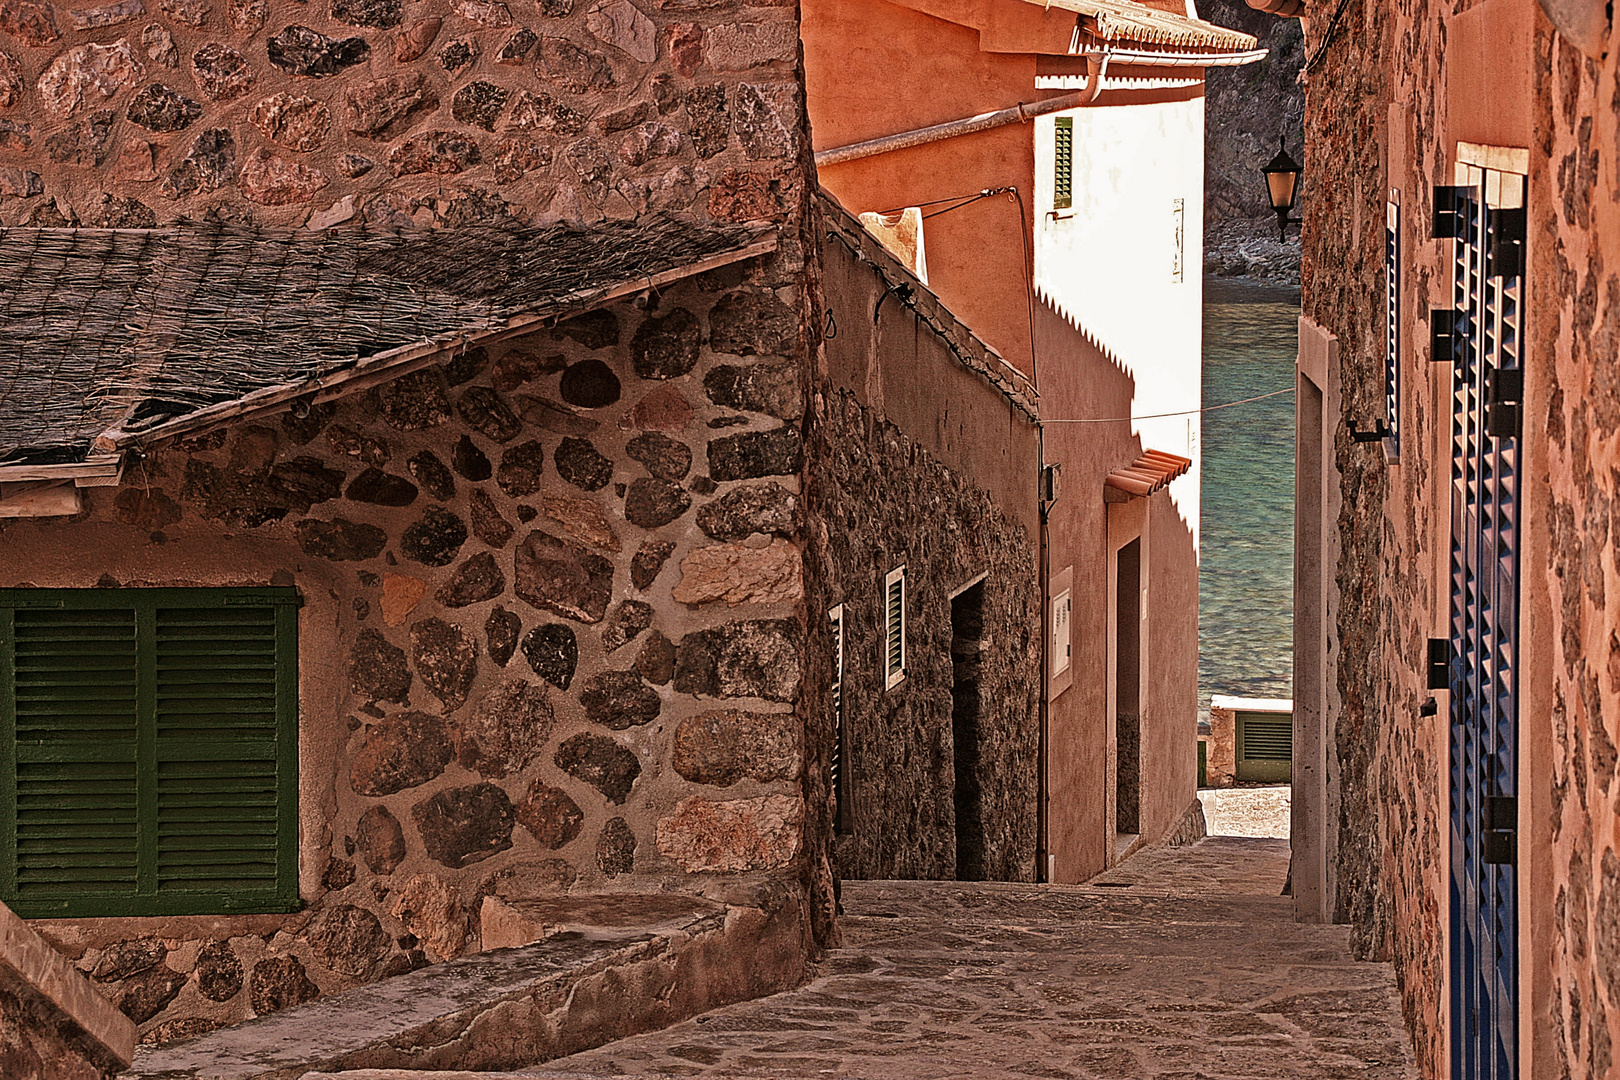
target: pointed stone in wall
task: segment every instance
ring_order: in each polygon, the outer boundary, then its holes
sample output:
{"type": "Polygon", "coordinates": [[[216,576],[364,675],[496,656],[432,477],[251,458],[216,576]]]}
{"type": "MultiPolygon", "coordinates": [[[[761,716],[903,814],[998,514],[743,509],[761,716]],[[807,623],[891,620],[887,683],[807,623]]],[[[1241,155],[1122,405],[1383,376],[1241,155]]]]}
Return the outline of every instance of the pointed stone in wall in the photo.
{"type": "Polygon", "coordinates": [[[17,59],[7,52],[0,50],[0,108],[9,108],[17,103],[22,97],[26,89],[21,67],[17,59]]]}
{"type": "Polygon", "coordinates": [[[334,20],[356,26],[388,29],[399,25],[402,20],[403,0],[331,0],[329,12],[334,20]]]}
{"type": "Polygon", "coordinates": [[[728,109],[726,88],[724,84],[693,87],[686,92],[684,104],[688,119],[688,134],[700,159],[712,158],[726,149],[730,138],[732,119],[728,109]]]}
{"type": "Polygon", "coordinates": [[[692,873],[728,873],[772,869],[788,865],[797,856],[803,837],[804,803],[796,796],[772,795],[758,798],[718,801],[692,796],[679,803],[671,814],[658,821],[657,842],[659,852],[692,873]]]}
{"type": "Polygon", "coordinates": [[[672,764],[677,773],[691,782],[726,787],[746,778],[762,782],[796,780],[802,767],[801,722],[793,713],[760,713],[737,710],[716,710],[682,720],[676,728],[672,764]]]}
{"type": "Polygon", "coordinates": [[[653,316],[646,319],[637,330],[631,344],[632,366],[638,377],[653,380],[667,380],[687,374],[695,366],[701,349],[702,331],[696,316],[685,308],[677,307],[662,316],[653,316]]]}
{"type": "MultiPolygon", "coordinates": [[[[127,38],[121,38],[109,45],[87,44],[68,50],[55,59],[39,78],[37,89],[47,110],[59,116],[70,116],[87,107],[93,107],[138,82],[145,69],[127,38]]],[[[5,11],[48,13],[50,9],[30,4],[0,5],[0,30],[6,29],[5,11]]]]}
{"type": "Polygon", "coordinates": [[[568,774],[595,788],[613,804],[623,805],[641,772],[639,760],[631,750],[608,737],[590,733],[582,733],[565,740],[554,753],[554,764],[568,774]]]}
{"type": "Polygon", "coordinates": [[[358,852],[370,871],[377,876],[388,876],[404,861],[406,848],[402,826],[397,819],[385,806],[375,805],[366,810],[357,823],[355,836],[358,852]]]}
{"type": "Polygon", "coordinates": [[[409,472],[429,495],[440,501],[446,501],[454,497],[455,491],[454,477],[442,461],[430,450],[423,450],[411,458],[408,463],[409,472]]]}
{"type": "Polygon", "coordinates": [[[412,661],[417,673],[428,690],[443,703],[447,711],[453,711],[465,704],[477,671],[477,647],[471,635],[461,627],[433,616],[411,626],[412,661]]]}
{"type": "Polygon", "coordinates": [[[543,503],[547,517],[561,524],[570,536],[600,550],[616,552],[621,551],[621,543],[605,512],[597,501],[589,496],[547,493],[543,503]]]}
{"type": "Polygon", "coordinates": [[[539,490],[544,467],[545,453],[542,443],[537,440],[530,440],[507,449],[502,455],[499,469],[496,474],[496,482],[504,492],[512,498],[525,498],[539,490]]]}
{"type": "Polygon", "coordinates": [[[274,154],[267,149],[262,148],[248,157],[243,165],[237,182],[243,197],[252,202],[267,206],[282,206],[306,203],[314,199],[315,194],[331,182],[324,173],[303,164],[274,154]]]}
{"type": "Polygon", "coordinates": [[[170,951],[161,939],[149,937],[114,943],[107,947],[90,970],[91,977],[98,982],[120,981],[147,970],[164,961],[170,951]]]}
{"type": "Polygon", "coordinates": [[[510,95],[509,90],[496,84],[483,81],[474,81],[457,91],[452,100],[452,115],[457,121],[493,132],[500,114],[504,108],[510,95]]]}
{"type": "Polygon", "coordinates": [[[376,467],[369,467],[351,480],[345,492],[345,497],[353,501],[385,506],[400,507],[409,505],[417,499],[418,491],[416,485],[401,477],[386,473],[376,467]]]}
{"type": "Polygon", "coordinates": [[[673,643],[659,631],[653,630],[637,654],[636,669],[645,680],[655,685],[667,685],[674,676],[676,657],[676,649],[673,643]]]}
{"type": "Polygon", "coordinates": [[[295,152],[309,152],[319,149],[324,143],[331,127],[331,113],[325,104],[307,96],[279,93],[259,101],[249,114],[249,119],[266,139],[295,152]]]}
{"type": "Polygon", "coordinates": [[[548,353],[532,347],[520,346],[511,349],[496,361],[492,374],[492,383],[497,390],[509,392],[543,375],[560,371],[566,367],[566,358],[563,354],[548,353]]]}
{"type": "Polygon", "coordinates": [[[468,530],[465,522],[450,512],[439,507],[430,505],[424,509],[422,518],[406,528],[401,539],[401,551],[408,558],[428,566],[442,566],[451,563],[468,537],[468,530]]]}
{"type": "Polygon", "coordinates": [[[602,638],[605,652],[612,653],[634,639],[651,625],[654,615],[652,606],[636,599],[619,602],[603,631],[602,638]]]}
{"type": "Polygon", "coordinates": [[[213,940],[202,945],[198,952],[194,971],[199,993],[206,999],[216,1002],[229,1001],[240,992],[244,984],[244,971],[241,961],[235,954],[229,942],[225,940],[213,940]]]}
{"type": "Polygon", "coordinates": [[[306,1003],[318,997],[321,991],[309,978],[303,965],[295,956],[273,956],[259,961],[253,968],[249,978],[249,999],[255,1015],[262,1016],[306,1003]]]}
{"type": "Polygon", "coordinates": [[[0,0],[0,31],[12,36],[25,45],[33,47],[42,47],[58,40],[61,36],[55,17],[54,9],[51,4],[32,0],[0,0]]]}
{"type": "Polygon", "coordinates": [[[374,913],[352,904],[337,904],[324,909],[311,921],[303,933],[302,938],[320,962],[329,969],[356,978],[365,978],[389,952],[392,942],[374,913]]]}
{"type": "Polygon", "coordinates": [[[493,474],[493,467],[487,455],[466,435],[461,435],[452,454],[452,464],[456,472],[466,480],[477,482],[488,480],[493,474]]]}
{"type": "Polygon", "coordinates": [[[516,807],[517,820],[542,846],[552,850],[560,849],[577,838],[583,827],[584,813],[575,801],[562,789],[550,786],[541,779],[535,779],[530,785],[525,798],[516,807]]]}
{"type": "Polygon", "coordinates": [[[771,534],[791,538],[797,532],[799,521],[799,500],[797,495],[773,480],[739,485],[725,495],[700,507],[696,516],[697,525],[706,534],[720,541],[740,541],[755,533],[771,534]]]}
{"type": "Polygon", "coordinates": [[[641,545],[632,560],[631,568],[632,584],[639,590],[645,590],[651,587],[675,546],[673,542],[647,540],[641,545]]]}
{"type": "Polygon", "coordinates": [[[612,480],[613,464],[611,460],[599,453],[591,442],[585,439],[570,436],[561,440],[555,452],[555,462],[558,473],[565,481],[586,491],[599,490],[612,480]]]}
{"type": "Polygon", "coordinates": [[[349,772],[350,785],[357,794],[375,797],[386,796],[428,782],[442,774],[455,754],[450,728],[443,719],[421,711],[410,711],[387,718],[369,729],[351,762],[349,772]]]}
{"type": "Polygon", "coordinates": [[[300,548],[309,556],[336,561],[356,561],[376,558],[387,544],[387,536],[382,529],[367,523],[356,523],[343,518],[336,518],[330,521],[307,519],[297,522],[294,528],[300,548]]]}
{"type": "Polygon", "coordinates": [[[613,730],[624,730],[649,723],[658,718],[662,703],[658,693],[644,683],[637,671],[603,671],[590,677],[583,686],[580,701],[589,720],[613,730]]]}
{"type": "Polygon", "coordinates": [[[572,94],[586,94],[613,88],[616,83],[610,63],[602,54],[583,48],[566,38],[553,36],[542,36],[539,43],[537,69],[540,76],[572,94]]]}
{"type": "Polygon", "coordinates": [[[578,654],[577,640],[573,630],[565,624],[547,624],[532,629],[522,640],[522,648],[525,658],[537,675],[563,690],[569,687],[577,666],[578,654]]]}
{"type": "Polygon", "coordinates": [[[596,861],[599,870],[610,878],[633,872],[635,850],[637,845],[635,834],[621,816],[608,820],[599,836],[596,849],[596,861]]]}
{"type": "Polygon", "coordinates": [[[792,702],[797,694],[801,673],[802,628],[795,619],[744,621],[686,635],[678,645],[675,687],[678,692],[714,697],[756,697],[779,702],[792,702]]]}
{"type": "Polygon", "coordinates": [[[705,374],[704,385],[710,400],[721,407],[763,413],[789,420],[799,419],[803,411],[803,397],[799,370],[791,365],[755,364],[746,366],[718,365],[705,374]]]}
{"type": "Polygon", "coordinates": [[[468,509],[472,531],[480,541],[493,548],[503,548],[513,537],[515,529],[500,513],[490,495],[481,489],[474,489],[469,500],[468,509]]]}
{"type": "Polygon", "coordinates": [[[754,160],[790,159],[798,153],[799,140],[797,132],[800,121],[800,99],[796,83],[770,83],[756,84],[740,83],[734,89],[733,104],[735,116],[734,128],[747,158],[754,160]]]}
{"type": "Polygon", "coordinates": [[[427,583],[418,577],[387,572],[383,577],[381,607],[385,624],[389,626],[400,626],[416,607],[426,593],[427,583]]]}
{"type": "Polygon", "coordinates": [[[626,445],[627,454],[640,463],[655,477],[668,481],[680,481],[689,473],[692,460],[692,452],[689,446],[658,432],[645,432],[630,439],[626,445]]]}
{"type": "Polygon", "coordinates": [[[307,26],[289,25],[266,41],[267,58],[272,65],[292,75],[310,78],[323,78],[365,61],[370,56],[370,46],[363,38],[355,37],[340,39],[329,37],[307,26]]]}
{"type": "Polygon", "coordinates": [[[692,550],[681,562],[681,579],[672,592],[672,598],[680,603],[697,605],[723,600],[730,606],[746,603],[773,603],[799,601],[804,597],[802,562],[798,548],[788,541],[776,537],[766,546],[753,547],[745,543],[713,545],[692,550]]]}
{"type": "Polygon", "coordinates": [[[596,4],[587,12],[586,27],[597,39],[622,51],[641,63],[652,63],[657,57],[656,30],[652,21],[637,7],[628,0],[608,0],[596,4]]]}
{"type": "Polygon", "coordinates": [[[679,485],[653,477],[641,477],[631,482],[625,499],[624,512],[626,520],[637,526],[648,529],[659,528],[680,518],[691,506],[691,496],[679,485]]]}
{"type": "Polygon", "coordinates": [[[159,1014],[177,997],[188,981],[186,976],[175,971],[165,965],[160,965],[133,976],[124,982],[114,1003],[116,1008],[137,1024],[142,1024],[159,1014]]]}
{"type": "Polygon", "coordinates": [[[613,563],[581,545],[537,530],[529,534],[516,550],[514,592],[531,606],[589,623],[602,622],[612,591],[613,563]]]}
{"type": "Polygon", "coordinates": [[[455,609],[495,598],[506,591],[505,577],[491,552],[481,552],[466,560],[436,593],[436,598],[444,607],[455,609]]]}
{"type": "Polygon", "coordinates": [[[521,619],[514,613],[507,611],[502,605],[496,605],[491,611],[485,623],[486,646],[489,657],[497,666],[506,667],[515,651],[522,629],[521,619]]]}
{"type": "Polygon", "coordinates": [[[554,726],[553,708],[544,688],[520,679],[506,678],[482,697],[470,715],[462,721],[458,757],[461,766],[489,779],[497,779],[523,771],[538,757],[554,726]]]}
{"type": "Polygon", "coordinates": [[[132,122],[150,131],[161,133],[182,130],[197,120],[203,111],[200,103],[160,83],[153,83],[143,88],[132,97],[126,110],[126,116],[132,122]]]}
{"type": "Polygon", "coordinates": [[[407,701],[412,678],[404,651],[390,643],[378,630],[368,629],[361,631],[351,649],[348,668],[350,691],[370,701],[390,701],[403,704],[407,701]]]}
{"type": "Polygon", "coordinates": [[[466,946],[468,919],[455,888],[443,879],[433,874],[421,874],[411,878],[401,891],[389,912],[440,962],[462,956],[466,946]]]}
{"type": "Polygon", "coordinates": [[[205,96],[214,101],[229,101],[241,96],[251,88],[255,79],[255,73],[248,59],[237,49],[219,42],[209,42],[192,55],[191,68],[194,80],[205,96]]]}
{"type": "Polygon", "coordinates": [[[395,62],[402,64],[409,63],[424,55],[438,35],[442,27],[442,19],[438,17],[429,17],[418,20],[395,38],[395,62]]]}
{"type": "Polygon", "coordinates": [[[430,130],[413,136],[392,150],[387,157],[388,167],[395,177],[424,174],[447,175],[460,173],[479,163],[481,156],[480,148],[474,139],[459,132],[447,130],[430,130]]]}
{"type": "Polygon", "coordinates": [[[481,861],[511,847],[511,835],[515,820],[515,811],[506,792],[492,782],[447,789],[412,807],[412,816],[429,857],[445,866],[456,869],[481,861]]]}
{"type": "Polygon", "coordinates": [[[421,430],[442,424],[450,420],[450,408],[441,371],[430,367],[406,374],[383,384],[377,391],[378,408],[384,422],[401,431],[421,430]]]}
{"type": "Polygon", "coordinates": [[[417,113],[438,108],[438,98],[421,72],[391,75],[360,83],[347,89],[345,96],[348,129],[353,133],[373,138],[381,138],[404,126],[417,113]]]}
{"type": "Polygon", "coordinates": [[[803,465],[803,444],[798,428],[785,425],[768,431],[751,431],[712,440],[708,446],[709,475],[717,482],[797,473],[803,465]]]}

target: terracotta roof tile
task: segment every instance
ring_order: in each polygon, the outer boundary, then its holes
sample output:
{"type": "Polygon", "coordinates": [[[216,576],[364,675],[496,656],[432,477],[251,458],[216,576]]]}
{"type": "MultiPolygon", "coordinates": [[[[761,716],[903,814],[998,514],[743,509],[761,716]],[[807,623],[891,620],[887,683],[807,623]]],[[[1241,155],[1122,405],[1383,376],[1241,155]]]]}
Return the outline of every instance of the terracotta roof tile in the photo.
{"type": "Polygon", "coordinates": [[[1191,468],[1191,459],[1170,453],[1148,449],[1129,466],[1114,470],[1104,479],[1105,486],[1124,492],[1127,496],[1146,497],[1168,486],[1172,481],[1185,474],[1191,468]]]}
{"type": "Polygon", "coordinates": [[[1157,9],[1129,0],[1025,0],[1030,3],[1074,12],[1081,16],[1081,28],[1103,42],[1131,42],[1205,50],[1253,50],[1258,44],[1253,36],[1183,15],[1157,9]]]}

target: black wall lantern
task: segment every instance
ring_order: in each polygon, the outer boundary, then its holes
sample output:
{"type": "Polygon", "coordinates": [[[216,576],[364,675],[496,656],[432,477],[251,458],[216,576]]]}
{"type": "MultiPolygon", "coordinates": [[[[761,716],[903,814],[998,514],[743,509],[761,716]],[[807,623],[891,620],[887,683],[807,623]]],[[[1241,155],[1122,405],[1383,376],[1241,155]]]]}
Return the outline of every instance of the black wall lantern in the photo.
{"type": "Polygon", "coordinates": [[[1294,207],[1298,192],[1298,182],[1303,170],[1286,152],[1284,140],[1279,137],[1279,153],[1261,170],[1266,180],[1271,205],[1278,217],[1280,238],[1285,240],[1287,224],[1301,224],[1301,219],[1288,217],[1294,207]]]}

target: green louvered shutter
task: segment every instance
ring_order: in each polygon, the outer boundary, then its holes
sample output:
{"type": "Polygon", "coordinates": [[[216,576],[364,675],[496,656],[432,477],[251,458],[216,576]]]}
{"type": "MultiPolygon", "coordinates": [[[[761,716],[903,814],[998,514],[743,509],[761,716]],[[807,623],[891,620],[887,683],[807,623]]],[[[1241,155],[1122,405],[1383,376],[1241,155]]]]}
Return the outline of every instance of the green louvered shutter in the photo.
{"type": "Polygon", "coordinates": [[[289,589],[213,590],[96,590],[0,590],[0,806],[16,806],[7,824],[0,891],[25,916],[179,914],[286,910],[296,907],[296,593],[289,589]]]}
{"type": "Polygon", "coordinates": [[[1072,208],[1073,161],[1073,117],[1060,117],[1055,119],[1054,158],[1054,209],[1072,208]]]}

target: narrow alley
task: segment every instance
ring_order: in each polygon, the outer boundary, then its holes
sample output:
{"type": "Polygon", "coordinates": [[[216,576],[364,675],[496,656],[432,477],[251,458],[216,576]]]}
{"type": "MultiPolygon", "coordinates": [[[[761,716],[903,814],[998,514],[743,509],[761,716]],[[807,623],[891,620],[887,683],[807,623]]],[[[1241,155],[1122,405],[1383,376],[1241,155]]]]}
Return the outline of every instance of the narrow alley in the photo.
{"type": "MultiPolygon", "coordinates": [[[[844,944],[821,964],[819,977],[798,990],[717,1010],[665,1030],[614,1043],[522,1074],[352,1072],[308,1074],[303,1080],[472,1080],[680,1076],[931,1080],[965,1076],[1110,1078],[1403,1078],[1415,1075],[1389,964],[1358,963],[1349,958],[1348,927],[1297,924],[1283,891],[1289,842],[1273,837],[1216,835],[1188,847],[1147,850],[1083,887],[947,882],[845,882],[844,944]]],[[[1204,792],[1215,830],[1263,831],[1266,818],[1287,820],[1285,790],[1204,792]]]]}

